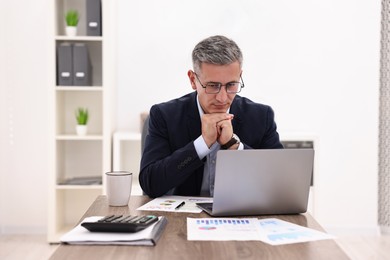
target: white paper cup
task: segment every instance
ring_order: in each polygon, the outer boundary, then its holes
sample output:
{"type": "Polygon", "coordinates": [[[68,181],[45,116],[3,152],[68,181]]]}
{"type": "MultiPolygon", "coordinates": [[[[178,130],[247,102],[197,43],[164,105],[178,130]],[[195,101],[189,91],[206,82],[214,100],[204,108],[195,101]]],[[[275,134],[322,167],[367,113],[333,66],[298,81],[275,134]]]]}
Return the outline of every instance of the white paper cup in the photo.
{"type": "Polygon", "coordinates": [[[108,200],[108,204],[111,206],[126,206],[128,205],[131,193],[132,181],[132,173],[125,171],[112,171],[106,173],[106,189],[108,200]]]}

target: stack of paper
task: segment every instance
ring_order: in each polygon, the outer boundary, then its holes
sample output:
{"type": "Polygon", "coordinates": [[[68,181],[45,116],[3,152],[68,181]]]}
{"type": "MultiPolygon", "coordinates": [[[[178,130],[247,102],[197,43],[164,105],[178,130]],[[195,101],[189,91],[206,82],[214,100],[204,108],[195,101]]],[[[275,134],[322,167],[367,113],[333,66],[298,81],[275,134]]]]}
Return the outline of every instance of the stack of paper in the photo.
{"type": "MultiPolygon", "coordinates": [[[[60,242],[70,244],[89,245],[93,244],[116,245],[137,245],[154,246],[157,242],[161,235],[167,223],[167,219],[164,217],[159,217],[159,221],[150,226],[143,230],[133,233],[121,233],[99,232],[91,232],[84,228],[80,224],[70,231],[61,237],[60,242]]],[[[102,218],[102,216],[93,216],[93,217],[84,218],[83,222],[94,222],[102,218]]]]}

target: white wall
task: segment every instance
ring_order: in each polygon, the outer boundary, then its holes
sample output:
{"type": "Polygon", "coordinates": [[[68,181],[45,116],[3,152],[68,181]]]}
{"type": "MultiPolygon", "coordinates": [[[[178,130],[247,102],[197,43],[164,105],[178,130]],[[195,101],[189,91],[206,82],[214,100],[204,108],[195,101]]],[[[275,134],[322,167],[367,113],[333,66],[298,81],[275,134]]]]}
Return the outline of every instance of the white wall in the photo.
{"type": "Polygon", "coordinates": [[[0,226],[2,232],[45,232],[47,219],[47,201],[48,189],[47,185],[48,171],[48,135],[49,131],[48,112],[48,103],[49,91],[47,79],[48,67],[47,54],[48,32],[46,28],[47,22],[47,2],[43,0],[35,1],[0,1],[0,7],[2,11],[1,53],[0,81],[1,85],[1,120],[0,124],[1,132],[0,137],[1,141],[0,194],[0,226]]]}
{"type": "MultiPolygon", "coordinates": [[[[5,49],[4,42],[0,40],[0,121],[6,120],[6,115],[5,94],[6,96],[5,87],[4,73],[5,69],[5,49]]],[[[5,164],[5,157],[6,151],[5,147],[6,133],[5,127],[3,127],[3,124],[0,124],[0,168],[5,164]]],[[[4,192],[5,189],[4,184],[5,181],[3,177],[3,172],[0,171],[0,235],[2,232],[3,223],[3,219],[4,211],[3,213],[4,197],[5,197],[4,192]]],[[[5,35],[5,30],[4,26],[5,22],[4,11],[0,2],[0,35],[5,35]]]]}
{"type": "MultiPolygon", "coordinates": [[[[190,57],[192,49],[199,40],[213,34],[224,34],[236,40],[244,52],[244,77],[246,88],[242,94],[254,100],[272,105],[275,110],[279,131],[282,135],[305,132],[319,136],[320,148],[317,153],[320,159],[317,178],[316,215],[321,224],[327,227],[341,227],[355,229],[372,229],[376,227],[377,209],[377,147],[379,64],[380,1],[364,0],[321,1],[317,0],[277,1],[202,0],[196,1],[164,0],[134,1],[118,0],[118,49],[117,130],[139,131],[139,114],[155,103],[165,101],[191,91],[186,74],[191,65],[190,57]]],[[[47,66],[49,33],[46,29],[48,6],[46,0],[0,1],[0,8],[4,33],[1,33],[0,54],[6,56],[0,60],[0,142],[0,232],[45,232],[47,219],[48,172],[49,118],[48,110],[49,86],[46,75],[53,70],[47,66]],[[12,112],[12,130],[8,113],[12,112]],[[13,139],[8,139],[12,131],[13,139]]]]}
{"type": "Polygon", "coordinates": [[[377,222],[377,150],[380,26],[380,1],[362,0],[322,1],[318,0],[276,1],[201,0],[194,2],[176,0],[118,1],[118,67],[117,114],[118,130],[139,131],[139,114],[149,109],[151,105],[191,92],[186,73],[191,67],[191,51],[197,42],[210,35],[223,34],[234,39],[242,48],[244,55],[243,77],[246,87],[241,94],[257,101],[271,105],[275,110],[279,131],[282,136],[305,132],[318,136],[319,144],[316,186],[315,209],[316,217],[325,227],[336,228],[374,230],[377,222]]]}

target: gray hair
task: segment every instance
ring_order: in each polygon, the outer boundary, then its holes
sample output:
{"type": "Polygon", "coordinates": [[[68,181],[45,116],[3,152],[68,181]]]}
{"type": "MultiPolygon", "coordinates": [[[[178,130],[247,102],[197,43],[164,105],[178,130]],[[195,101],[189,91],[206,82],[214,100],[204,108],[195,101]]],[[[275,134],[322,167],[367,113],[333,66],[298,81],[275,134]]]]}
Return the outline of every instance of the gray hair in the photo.
{"type": "Polygon", "coordinates": [[[242,53],[240,49],[236,43],[232,40],[224,36],[216,35],[207,38],[198,43],[195,47],[192,53],[193,68],[195,72],[200,72],[201,65],[204,61],[204,63],[209,63],[217,65],[227,65],[237,61],[239,62],[240,68],[242,67],[243,57],[242,53]]]}

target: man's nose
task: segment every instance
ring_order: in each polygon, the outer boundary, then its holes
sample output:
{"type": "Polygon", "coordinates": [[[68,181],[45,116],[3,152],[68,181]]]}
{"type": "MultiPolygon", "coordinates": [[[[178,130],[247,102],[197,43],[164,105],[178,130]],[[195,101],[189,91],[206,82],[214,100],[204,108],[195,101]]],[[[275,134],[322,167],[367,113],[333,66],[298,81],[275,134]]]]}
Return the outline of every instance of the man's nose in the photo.
{"type": "Polygon", "coordinates": [[[221,86],[221,88],[219,92],[219,93],[216,94],[216,98],[219,102],[224,103],[227,99],[228,95],[227,93],[226,86],[221,86]]]}

